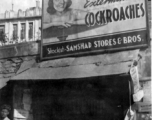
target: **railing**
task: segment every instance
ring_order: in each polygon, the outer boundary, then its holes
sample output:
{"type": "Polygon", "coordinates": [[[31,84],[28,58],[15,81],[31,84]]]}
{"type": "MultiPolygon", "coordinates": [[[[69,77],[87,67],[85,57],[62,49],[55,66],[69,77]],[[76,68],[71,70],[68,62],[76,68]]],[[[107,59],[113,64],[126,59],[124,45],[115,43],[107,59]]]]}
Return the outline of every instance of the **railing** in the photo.
{"type": "Polygon", "coordinates": [[[31,39],[27,41],[24,39],[19,41],[17,40],[10,40],[5,42],[5,43],[0,41],[0,47],[10,45],[21,43],[24,43],[34,41],[39,41],[41,39],[35,39],[37,40],[31,39]]]}
{"type": "Polygon", "coordinates": [[[27,41],[27,39],[20,39],[19,37],[15,37],[15,40],[13,37],[10,39],[6,36],[9,36],[7,34],[3,34],[2,36],[1,34],[0,41],[0,47],[11,45],[22,43],[25,43],[35,41],[40,41],[41,40],[41,36],[38,34],[35,38],[31,38],[30,40],[30,37],[27,41]]]}

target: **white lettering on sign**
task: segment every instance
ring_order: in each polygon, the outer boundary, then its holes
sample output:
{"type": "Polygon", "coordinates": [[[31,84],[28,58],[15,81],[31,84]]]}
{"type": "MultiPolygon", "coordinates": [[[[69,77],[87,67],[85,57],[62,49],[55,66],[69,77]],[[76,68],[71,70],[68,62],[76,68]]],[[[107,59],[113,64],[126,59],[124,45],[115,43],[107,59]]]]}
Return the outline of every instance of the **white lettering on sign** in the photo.
{"type": "Polygon", "coordinates": [[[48,55],[49,54],[61,53],[65,51],[64,47],[59,48],[58,46],[56,49],[47,48],[48,55]]]}
{"type": "Polygon", "coordinates": [[[85,42],[87,43],[81,43],[74,45],[68,45],[66,46],[66,50],[67,52],[72,51],[82,50],[86,49],[90,49],[92,46],[93,45],[89,42],[85,42]]]}
{"type": "Polygon", "coordinates": [[[141,36],[139,35],[135,36],[133,36],[123,37],[123,40],[125,44],[128,43],[132,43],[141,42],[141,36]]]}

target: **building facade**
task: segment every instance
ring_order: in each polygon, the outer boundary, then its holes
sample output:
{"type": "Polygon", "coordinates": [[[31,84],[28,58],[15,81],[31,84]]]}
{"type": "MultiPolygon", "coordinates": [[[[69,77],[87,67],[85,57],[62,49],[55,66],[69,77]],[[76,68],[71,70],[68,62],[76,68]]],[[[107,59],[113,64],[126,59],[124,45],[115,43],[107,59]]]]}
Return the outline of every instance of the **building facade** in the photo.
{"type": "Polygon", "coordinates": [[[41,20],[42,10],[40,5],[40,1],[36,1],[36,7],[33,7],[29,8],[25,11],[22,11],[20,8],[17,12],[12,10],[11,11],[7,11],[4,13],[0,15],[0,30],[1,38],[0,42],[1,46],[25,42],[34,41],[40,40],[41,36],[41,30],[40,32],[41,26],[41,20]]]}
{"type": "MultiPolygon", "coordinates": [[[[135,60],[138,61],[138,72],[140,84],[144,92],[144,97],[140,101],[140,103],[149,107],[151,100],[151,77],[151,43],[148,47],[140,49],[134,49],[113,52],[109,53],[89,55],[83,56],[62,58],[58,59],[43,61],[39,61],[40,51],[40,41],[34,41],[32,42],[28,42],[0,48],[0,89],[1,87],[0,95],[1,105],[6,103],[12,105],[13,110],[9,118],[31,120],[51,119],[60,120],[66,119],[82,120],[86,119],[93,120],[99,119],[110,120],[121,120],[125,118],[128,109],[135,103],[133,100],[133,88],[129,88],[134,84],[129,84],[132,80],[131,76],[129,72],[131,67],[135,60]],[[15,114],[16,109],[25,118],[22,118],[15,114]]],[[[14,31],[14,35],[20,34],[20,39],[32,37],[32,29],[29,35],[26,27],[30,27],[35,25],[35,23],[31,24],[31,21],[35,18],[27,17],[28,24],[20,22],[20,33],[14,31]]],[[[148,109],[141,109],[140,104],[136,110],[137,113],[136,120],[145,119],[151,120],[151,115],[148,109]]],[[[151,6],[151,1],[148,1],[148,9],[150,12],[151,6]]],[[[19,27],[12,24],[12,28],[15,30],[19,27]]],[[[151,24],[151,18],[149,13],[149,20],[151,24]]],[[[150,44],[151,42],[151,36],[150,38],[150,44]]]]}

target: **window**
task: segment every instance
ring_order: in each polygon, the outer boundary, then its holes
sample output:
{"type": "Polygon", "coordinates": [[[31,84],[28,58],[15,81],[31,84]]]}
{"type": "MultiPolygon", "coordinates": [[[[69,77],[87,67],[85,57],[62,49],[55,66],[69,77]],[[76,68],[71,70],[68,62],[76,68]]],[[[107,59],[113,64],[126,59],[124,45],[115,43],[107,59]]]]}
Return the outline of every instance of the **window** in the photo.
{"type": "Polygon", "coordinates": [[[5,41],[5,32],[4,29],[5,31],[5,26],[3,25],[1,25],[0,28],[0,40],[3,44],[5,41]]]}
{"type": "Polygon", "coordinates": [[[22,23],[21,26],[21,33],[20,31],[21,35],[19,36],[21,36],[21,40],[24,40],[25,38],[25,23],[22,23]]]}
{"type": "Polygon", "coordinates": [[[13,24],[13,40],[15,40],[16,42],[17,38],[17,30],[18,32],[17,28],[17,24],[13,24]]]}
{"type": "Polygon", "coordinates": [[[33,23],[29,23],[29,39],[32,39],[33,37],[33,23]]]}

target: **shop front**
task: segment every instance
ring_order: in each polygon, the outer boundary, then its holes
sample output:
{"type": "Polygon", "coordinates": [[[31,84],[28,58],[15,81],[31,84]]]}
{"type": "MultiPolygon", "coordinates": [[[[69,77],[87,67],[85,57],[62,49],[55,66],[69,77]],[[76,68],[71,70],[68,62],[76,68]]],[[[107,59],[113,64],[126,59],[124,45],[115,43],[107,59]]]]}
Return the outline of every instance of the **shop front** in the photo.
{"type": "Polygon", "coordinates": [[[66,119],[70,120],[73,119],[77,120],[78,119],[82,120],[85,119],[96,120],[100,119],[111,120],[123,120],[128,110],[132,103],[133,105],[131,82],[132,80],[129,71],[134,60],[138,58],[139,50],[131,50],[127,51],[105,54],[101,55],[89,56],[74,58],[69,58],[47,61],[42,62],[38,64],[34,67],[27,70],[13,77],[9,82],[13,87],[13,107],[20,113],[28,120],[33,120],[37,119],[39,120],[46,119],[50,119],[57,120],[66,119]]]}
{"type": "MultiPolygon", "coordinates": [[[[146,49],[149,45],[149,39],[147,19],[146,0],[124,1],[112,1],[111,3],[100,1],[89,4],[89,1],[76,0],[79,2],[70,3],[71,7],[70,10],[74,10],[74,17],[80,17],[85,16],[83,24],[77,24],[81,21],[74,21],[75,24],[70,24],[70,26],[50,26],[55,23],[48,24],[48,17],[57,16],[54,12],[52,16],[47,16],[50,8],[49,0],[44,0],[43,5],[42,30],[42,36],[40,54],[40,58],[36,62],[35,58],[27,61],[25,59],[16,73],[9,81],[8,83],[11,87],[12,95],[11,104],[13,109],[12,114],[12,120],[14,117],[14,112],[16,110],[23,116],[25,120],[46,120],[50,119],[55,120],[86,120],[84,119],[95,120],[101,119],[108,120],[130,120],[134,115],[135,111],[132,111],[132,105],[136,102],[142,101],[144,94],[139,82],[142,72],[139,68],[142,57],[141,53],[141,49],[146,49]],[[78,10],[74,8],[80,8],[78,10]]],[[[69,25],[68,21],[62,21],[69,25]]],[[[57,19],[52,22],[58,22],[57,19]]],[[[21,119],[20,117],[15,119],[21,119]]]]}
{"type": "Polygon", "coordinates": [[[23,93],[24,93],[23,97],[21,101],[23,105],[23,111],[19,106],[20,103],[16,101],[19,96],[17,97],[18,92],[14,89],[14,107],[18,107],[17,110],[22,113],[23,117],[26,114],[22,112],[28,111],[26,107],[30,105],[31,107],[28,113],[28,119],[32,115],[33,120],[46,120],[50,119],[55,120],[73,120],[71,119],[78,120],[82,120],[86,119],[93,120],[103,119],[108,120],[123,120],[126,113],[130,105],[129,86],[129,81],[130,77],[115,75],[110,76],[101,76],[85,78],[74,79],[50,80],[25,81],[10,81],[16,86],[15,88],[22,88],[23,93]],[[24,96],[28,96],[26,95],[30,93],[31,99],[31,104],[24,96]],[[29,90],[29,93],[25,93],[24,94],[25,90],[29,90]]]}

